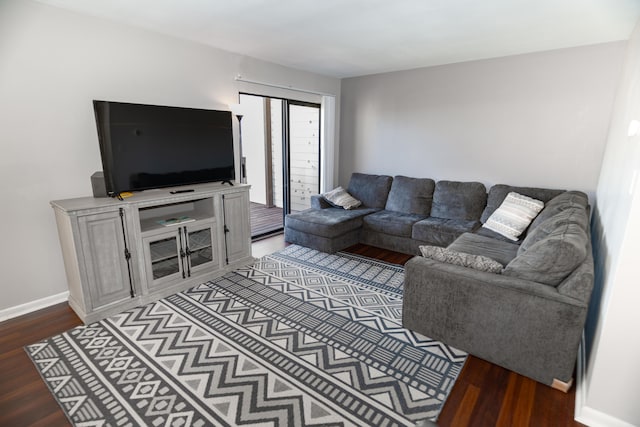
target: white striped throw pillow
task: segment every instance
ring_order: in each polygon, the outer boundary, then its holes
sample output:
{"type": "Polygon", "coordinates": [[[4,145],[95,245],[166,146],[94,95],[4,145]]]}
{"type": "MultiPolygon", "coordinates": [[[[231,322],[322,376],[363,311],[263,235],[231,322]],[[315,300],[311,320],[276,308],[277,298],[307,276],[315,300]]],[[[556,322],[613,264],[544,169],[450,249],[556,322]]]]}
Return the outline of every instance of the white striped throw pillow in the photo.
{"type": "Polygon", "coordinates": [[[345,209],[353,209],[359,207],[362,202],[356,199],[340,186],[332,190],[321,195],[332,205],[336,207],[341,207],[345,209]]]}
{"type": "Polygon", "coordinates": [[[519,237],[526,229],[532,221],[544,207],[544,202],[514,192],[510,192],[504,200],[500,207],[494,211],[483,226],[486,228],[502,235],[513,241],[517,241],[519,237]]]}

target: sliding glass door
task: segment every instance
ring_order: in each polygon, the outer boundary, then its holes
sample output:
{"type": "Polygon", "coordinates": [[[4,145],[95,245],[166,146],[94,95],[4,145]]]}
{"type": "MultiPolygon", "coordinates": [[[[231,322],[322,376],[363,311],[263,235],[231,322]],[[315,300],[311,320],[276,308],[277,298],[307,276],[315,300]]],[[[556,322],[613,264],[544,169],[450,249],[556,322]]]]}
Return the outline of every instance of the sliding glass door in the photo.
{"type": "Polygon", "coordinates": [[[278,98],[271,98],[257,95],[241,94],[240,99],[244,115],[241,123],[242,127],[243,155],[246,159],[246,181],[251,185],[252,235],[254,239],[281,231],[283,227],[284,214],[310,208],[310,196],[320,192],[320,105],[278,98]]]}

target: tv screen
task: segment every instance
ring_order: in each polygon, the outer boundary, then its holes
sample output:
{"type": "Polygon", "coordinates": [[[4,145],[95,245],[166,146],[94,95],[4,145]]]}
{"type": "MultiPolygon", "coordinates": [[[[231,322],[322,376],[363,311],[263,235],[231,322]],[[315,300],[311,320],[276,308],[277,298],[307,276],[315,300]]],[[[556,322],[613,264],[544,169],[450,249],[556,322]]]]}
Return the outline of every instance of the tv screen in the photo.
{"type": "Polygon", "coordinates": [[[211,110],[102,101],[93,100],[107,192],[112,196],[123,192],[218,181],[231,181],[235,178],[234,155],[231,112],[211,110]]]}

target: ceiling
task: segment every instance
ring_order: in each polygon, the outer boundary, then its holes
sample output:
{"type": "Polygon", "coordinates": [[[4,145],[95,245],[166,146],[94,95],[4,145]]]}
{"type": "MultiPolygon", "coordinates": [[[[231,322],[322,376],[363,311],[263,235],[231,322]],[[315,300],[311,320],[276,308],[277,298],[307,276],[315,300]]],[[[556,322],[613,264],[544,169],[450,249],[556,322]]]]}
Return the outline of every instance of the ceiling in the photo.
{"type": "Polygon", "coordinates": [[[340,78],[585,45],[628,39],[640,15],[640,0],[314,0],[37,0],[42,3],[139,27],[284,65],[340,78]]]}

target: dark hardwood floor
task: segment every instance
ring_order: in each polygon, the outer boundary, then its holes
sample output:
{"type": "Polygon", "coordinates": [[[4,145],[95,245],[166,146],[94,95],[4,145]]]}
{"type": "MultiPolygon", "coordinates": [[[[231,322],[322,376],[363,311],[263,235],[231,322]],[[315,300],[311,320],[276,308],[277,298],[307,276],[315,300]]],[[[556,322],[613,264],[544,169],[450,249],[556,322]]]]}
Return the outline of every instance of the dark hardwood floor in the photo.
{"type": "MultiPolygon", "coordinates": [[[[573,420],[575,396],[575,386],[566,394],[477,358],[470,355],[438,419],[438,425],[459,427],[472,426],[583,426],[573,420]]],[[[32,364],[22,347],[82,324],[67,304],[63,303],[26,315],[0,323],[0,426],[67,426],[69,423],[32,364]]],[[[392,263],[403,264],[412,257],[364,245],[357,245],[347,249],[351,252],[392,263]]],[[[275,251],[285,246],[282,235],[261,242],[262,248],[267,245],[275,251]]]]}
{"type": "Polygon", "coordinates": [[[65,416],[22,347],[26,345],[37,342],[45,338],[65,331],[81,324],[80,320],[66,303],[61,303],[36,312],[0,323],[0,426],[70,426],[65,416]]]}
{"type": "MultiPolygon", "coordinates": [[[[537,427],[554,426],[584,426],[574,420],[575,385],[567,394],[470,355],[450,394],[438,419],[438,425],[442,427],[449,426],[457,427],[474,426],[523,426],[537,427]]],[[[412,256],[364,245],[355,245],[346,251],[369,257],[404,265],[412,256]]]]}

